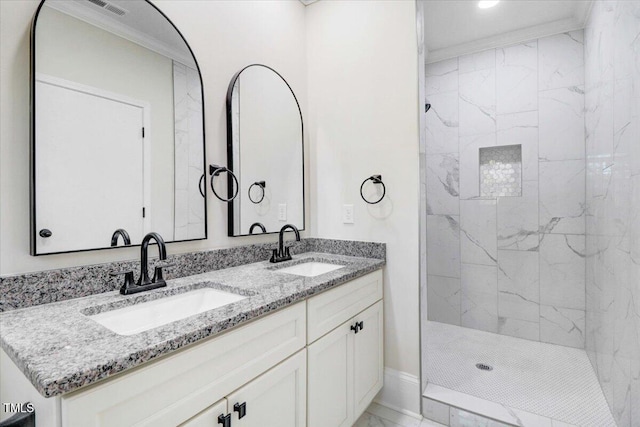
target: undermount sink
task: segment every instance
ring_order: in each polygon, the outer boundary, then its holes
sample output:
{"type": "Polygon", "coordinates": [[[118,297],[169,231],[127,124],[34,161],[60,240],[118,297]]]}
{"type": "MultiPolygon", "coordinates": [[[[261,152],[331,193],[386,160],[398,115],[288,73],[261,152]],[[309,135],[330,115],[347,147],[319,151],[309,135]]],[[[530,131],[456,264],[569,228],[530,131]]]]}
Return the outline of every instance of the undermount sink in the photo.
{"type": "Polygon", "coordinates": [[[308,277],[313,277],[333,271],[345,267],[342,265],[333,264],[315,261],[311,261],[309,262],[301,263],[288,267],[276,270],[277,272],[291,274],[308,277]]]}
{"type": "Polygon", "coordinates": [[[88,317],[110,330],[120,335],[132,335],[163,325],[236,302],[248,297],[210,288],[200,288],[182,294],[166,297],[151,301],[142,303],[89,316],[88,317]]]}

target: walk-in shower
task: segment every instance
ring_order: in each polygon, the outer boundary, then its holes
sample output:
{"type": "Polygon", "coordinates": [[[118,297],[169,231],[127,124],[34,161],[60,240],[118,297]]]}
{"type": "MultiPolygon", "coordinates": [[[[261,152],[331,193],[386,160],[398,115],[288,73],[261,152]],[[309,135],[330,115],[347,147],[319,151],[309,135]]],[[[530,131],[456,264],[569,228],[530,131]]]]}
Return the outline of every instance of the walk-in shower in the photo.
{"type": "MultiPolygon", "coordinates": [[[[573,13],[573,24],[563,27],[559,21],[543,26],[514,29],[480,40],[474,40],[443,47],[441,37],[429,49],[429,28],[441,20],[455,20],[453,13],[465,14],[471,2],[420,2],[418,9],[423,15],[425,75],[420,87],[425,99],[421,151],[422,206],[421,289],[422,412],[425,417],[447,425],[601,426],[640,426],[640,1],[598,1],[589,2],[502,2],[502,19],[522,7],[535,17],[539,8],[573,13]]],[[[470,24],[484,25],[489,12],[469,10],[470,24]]]]}

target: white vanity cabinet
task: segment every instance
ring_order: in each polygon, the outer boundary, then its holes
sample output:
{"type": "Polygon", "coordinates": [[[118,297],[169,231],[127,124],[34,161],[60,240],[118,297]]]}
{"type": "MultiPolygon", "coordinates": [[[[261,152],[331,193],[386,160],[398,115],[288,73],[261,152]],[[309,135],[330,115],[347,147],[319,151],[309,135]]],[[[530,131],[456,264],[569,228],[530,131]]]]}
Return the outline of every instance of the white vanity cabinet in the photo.
{"type": "Polygon", "coordinates": [[[202,427],[225,426],[220,417],[227,417],[229,427],[304,427],[306,423],[306,350],[302,350],[293,356],[265,373],[220,401],[180,425],[180,427],[202,427]]]}
{"type": "Polygon", "coordinates": [[[313,342],[308,347],[308,427],[350,427],[368,406],[383,385],[383,317],[382,294],[382,272],[378,271],[308,300],[308,323],[309,337],[324,333],[324,329],[314,322],[313,312],[321,313],[317,316],[318,322],[326,326],[341,320],[340,324],[313,342]],[[344,298],[356,300],[358,304],[344,305],[344,298]],[[353,306],[368,306],[358,313],[353,313],[353,306]]]}
{"type": "Polygon", "coordinates": [[[5,353],[0,351],[0,364],[2,369],[3,401],[34,402],[39,427],[176,427],[326,427],[351,426],[371,402],[383,384],[383,338],[382,271],[378,270],[213,337],[201,341],[112,377],[69,393],[51,398],[42,397],[5,353]],[[220,415],[227,417],[228,425],[219,422],[220,415]],[[11,388],[6,388],[6,379],[11,379],[11,388]]]}
{"type": "MultiPolygon", "coordinates": [[[[298,390],[305,390],[303,381],[305,366],[295,369],[290,367],[306,358],[305,345],[306,339],[305,303],[301,302],[292,306],[206,341],[192,346],[151,363],[134,369],[130,372],[63,396],[61,400],[62,427],[111,426],[128,426],[171,427],[179,425],[234,392],[244,390],[249,395],[260,395],[257,390],[268,388],[270,380],[283,372],[284,366],[295,370],[295,379],[298,390]],[[279,364],[296,352],[296,357],[279,364]]],[[[294,402],[287,398],[288,403],[301,405],[300,411],[304,411],[304,400],[296,393],[294,402]]],[[[232,421],[238,417],[233,412],[234,401],[227,398],[229,407],[226,413],[232,414],[232,421]]],[[[257,407],[264,404],[265,396],[259,396],[257,407]]],[[[219,427],[216,414],[216,423],[212,425],[219,427]]]]}

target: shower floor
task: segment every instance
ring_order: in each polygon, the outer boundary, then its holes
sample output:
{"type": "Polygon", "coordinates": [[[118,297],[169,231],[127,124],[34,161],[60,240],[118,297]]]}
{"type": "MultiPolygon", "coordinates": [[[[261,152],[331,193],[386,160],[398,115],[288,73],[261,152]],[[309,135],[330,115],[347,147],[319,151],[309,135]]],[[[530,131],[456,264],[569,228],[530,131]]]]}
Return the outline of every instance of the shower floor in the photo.
{"type": "Polygon", "coordinates": [[[577,349],[505,336],[436,322],[426,322],[427,377],[429,383],[424,396],[441,401],[437,396],[438,392],[457,392],[494,402],[508,408],[512,408],[578,426],[615,427],[615,423],[585,351],[577,349]],[[491,371],[481,370],[476,367],[477,362],[493,366],[491,371]]]}

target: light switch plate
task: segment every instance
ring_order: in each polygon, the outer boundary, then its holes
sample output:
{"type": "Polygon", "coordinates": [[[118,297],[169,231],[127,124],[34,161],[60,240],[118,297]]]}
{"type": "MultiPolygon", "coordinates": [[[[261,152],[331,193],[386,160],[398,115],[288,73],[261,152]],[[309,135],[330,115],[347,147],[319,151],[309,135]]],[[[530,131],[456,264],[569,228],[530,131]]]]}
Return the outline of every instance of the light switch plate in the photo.
{"type": "Polygon", "coordinates": [[[343,216],[343,223],[346,224],[353,224],[354,222],[354,205],[352,204],[345,204],[344,203],[342,212],[343,216]]]}
{"type": "Polygon", "coordinates": [[[287,205],[285,204],[278,204],[278,220],[281,221],[286,221],[287,219],[287,205]]]}

